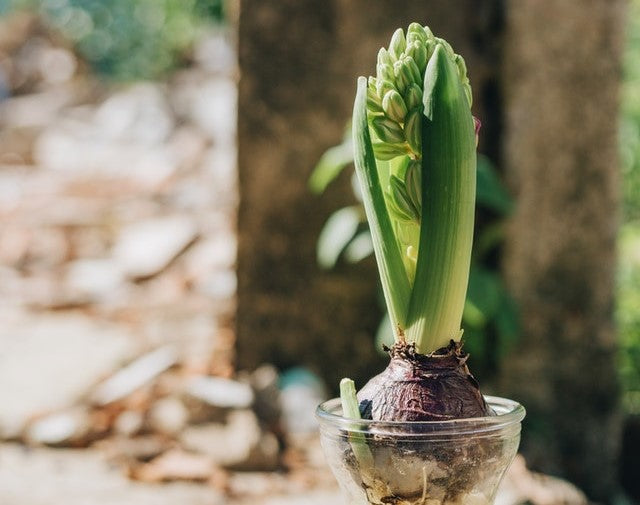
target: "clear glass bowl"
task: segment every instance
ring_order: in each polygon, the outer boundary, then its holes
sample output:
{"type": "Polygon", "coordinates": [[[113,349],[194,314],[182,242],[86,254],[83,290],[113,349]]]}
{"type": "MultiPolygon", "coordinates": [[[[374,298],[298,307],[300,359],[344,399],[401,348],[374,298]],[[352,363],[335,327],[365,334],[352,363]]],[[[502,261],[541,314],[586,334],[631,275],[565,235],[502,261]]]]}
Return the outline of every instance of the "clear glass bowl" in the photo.
{"type": "Polygon", "coordinates": [[[320,425],[321,443],[327,460],[346,498],[349,505],[492,505],[500,481],[518,449],[521,423],[526,411],[519,403],[506,399],[487,396],[486,400],[495,412],[495,416],[454,420],[425,422],[382,422],[367,420],[353,420],[342,417],[340,399],[332,399],[320,405],[316,412],[320,425]]]}

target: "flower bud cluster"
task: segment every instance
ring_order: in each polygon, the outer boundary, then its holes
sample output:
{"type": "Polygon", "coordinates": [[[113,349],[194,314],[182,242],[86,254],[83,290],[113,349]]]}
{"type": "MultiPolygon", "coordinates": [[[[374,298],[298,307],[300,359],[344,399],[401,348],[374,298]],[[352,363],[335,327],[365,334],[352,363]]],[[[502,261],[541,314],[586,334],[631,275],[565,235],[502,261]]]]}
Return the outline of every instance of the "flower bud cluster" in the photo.
{"type": "Polygon", "coordinates": [[[402,29],[396,30],[391,39],[388,49],[381,48],[377,56],[376,76],[368,78],[367,107],[370,127],[378,139],[373,142],[374,153],[378,160],[387,161],[407,154],[412,160],[407,167],[403,179],[395,175],[390,176],[388,191],[390,206],[396,218],[405,221],[419,221],[421,213],[421,171],[420,162],[422,150],[423,85],[426,66],[438,44],[442,45],[456,65],[461,82],[470,106],[472,97],[466,66],[462,57],[456,54],[446,40],[434,36],[430,29],[413,22],[407,29],[406,36],[402,29]]]}

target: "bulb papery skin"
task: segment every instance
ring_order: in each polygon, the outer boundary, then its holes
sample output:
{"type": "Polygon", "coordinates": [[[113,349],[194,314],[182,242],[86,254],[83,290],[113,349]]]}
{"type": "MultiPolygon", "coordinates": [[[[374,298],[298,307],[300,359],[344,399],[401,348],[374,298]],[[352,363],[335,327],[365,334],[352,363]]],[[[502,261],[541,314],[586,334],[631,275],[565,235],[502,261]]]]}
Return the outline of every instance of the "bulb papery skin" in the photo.
{"type": "Polygon", "coordinates": [[[468,355],[462,351],[462,344],[452,341],[448,346],[428,355],[423,355],[416,352],[413,344],[397,343],[390,349],[391,361],[385,370],[371,379],[357,394],[362,418],[377,421],[438,421],[489,416],[494,414],[486,403],[479,389],[477,382],[470,373],[466,363],[468,355]]]}

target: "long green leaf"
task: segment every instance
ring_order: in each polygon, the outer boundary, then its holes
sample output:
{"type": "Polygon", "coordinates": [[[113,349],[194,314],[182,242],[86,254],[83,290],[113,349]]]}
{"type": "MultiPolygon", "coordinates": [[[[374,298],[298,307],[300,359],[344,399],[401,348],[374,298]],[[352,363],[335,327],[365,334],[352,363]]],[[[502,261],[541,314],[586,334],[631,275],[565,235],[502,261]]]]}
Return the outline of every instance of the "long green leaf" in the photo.
{"type": "Polygon", "coordinates": [[[411,289],[385,203],[375,159],[367,119],[367,79],[361,76],[358,80],[357,92],[354,106],[352,127],[353,131],[354,163],[362,191],[365,210],[370,229],[385,299],[396,337],[397,339],[406,327],[406,316],[410,298],[411,289]]]}
{"type": "Polygon", "coordinates": [[[424,96],[425,116],[422,127],[422,216],[416,272],[407,319],[409,340],[414,341],[419,352],[427,353],[447,344],[450,339],[458,340],[469,275],[474,222],[476,181],[476,158],[474,126],[466,95],[454,64],[440,43],[429,61],[425,74],[424,96]]]}

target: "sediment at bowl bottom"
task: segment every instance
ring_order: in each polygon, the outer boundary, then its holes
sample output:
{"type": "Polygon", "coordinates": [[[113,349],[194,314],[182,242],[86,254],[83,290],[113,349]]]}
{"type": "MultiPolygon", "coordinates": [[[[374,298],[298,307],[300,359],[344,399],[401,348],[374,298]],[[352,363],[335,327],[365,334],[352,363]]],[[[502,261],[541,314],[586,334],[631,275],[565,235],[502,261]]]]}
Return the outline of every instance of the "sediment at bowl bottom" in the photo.
{"type": "Polygon", "coordinates": [[[488,505],[492,502],[499,481],[515,453],[515,448],[506,447],[509,443],[497,437],[474,440],[457,440],[433,442],[426,445],[420,442],[400,442],[371,435],[368,443],[374,461],[370,467],[363,467],[357,460],[349,443],[343,442],[343,454],[345,465],[352,479],[360,486],[369,505],[488,505]]]}

